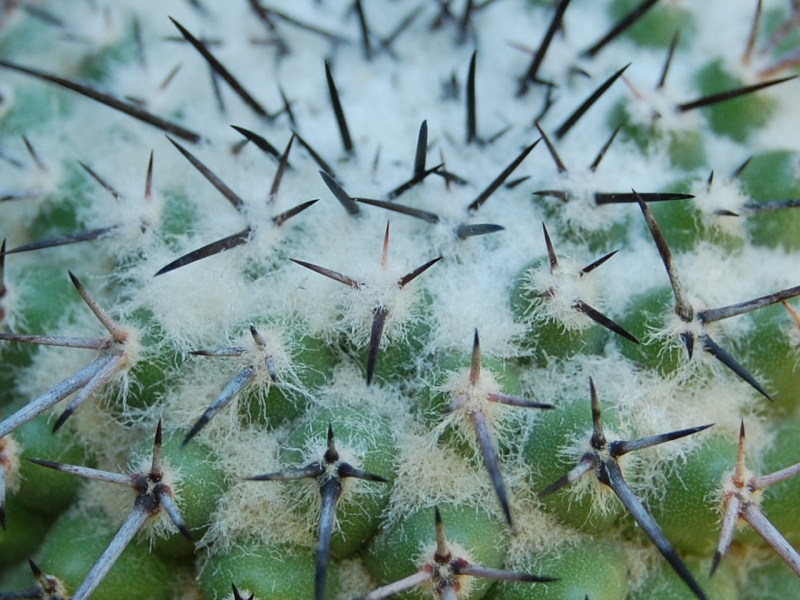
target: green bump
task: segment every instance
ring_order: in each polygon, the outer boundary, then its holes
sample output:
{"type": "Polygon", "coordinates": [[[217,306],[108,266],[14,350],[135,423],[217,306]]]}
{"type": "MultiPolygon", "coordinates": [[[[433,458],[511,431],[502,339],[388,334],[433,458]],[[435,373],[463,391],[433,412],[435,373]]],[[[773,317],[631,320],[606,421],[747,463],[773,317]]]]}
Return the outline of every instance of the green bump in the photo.
{"type": "Polygon", "coordinates": [[[160,231],[164,237],[164,241],[170,251],[176,252],[180,249],[182,240],[196,227],[197,217],[197,208],[183,191],[170,189],[162,192],[164,205],[160,225],[160,231]]]}
{"type": "MultiPolygon", "coordinates": [[[[583,398],[562,403],[554,402],[557,408],[543,413],[534,423],[525,441],[523,455],[525,462],[530,468],[530,474],[533,490],[538,493],[565,475],[579,462],[581,456],[568,457],[563,454],[578,440],[585,439],[588,451],[588,442],[592,429],[591,409],[587,399],[583,398]]],[[[623,512],[623,507],[608,487],[601,485],[593,474],[587,474],[581,483],[588,483],[603,500],[603,508],[596,507],[593,502],[595,494],[588,491],[584,494],[575,495],[575,483],[541,499],[545,508],[565,522],[586,532],[595,533],[607,530],[616,522],[623,512]]],[[[615,409],[603,407],[603,420],[605,425],[612,428],[618,422],[615,409]]]]}
{"type": "Polygon", "coordinates": [[[7,567],[19,561],[29,558],[38,548],[45,536],[51,523],[51,519],[31,509],[26,499],[18,495],[11,495],[6,498],[6,510],[7,526],[5,530],[0,527],[0,567],[7,567]]]}
{"type": "Polygon", "coordinates": [[[79,478],[67,475],[32,463],[27,460],[33,458],[53,461],[68,464],[94,466],[94,462],[84,444],[65,431],[53,434],[52,430],[54,421],[48,419],[45,414],[33,419],[17,429],[12,435],[20,446],[20,488],[18,492],[20,498],[25,498],[27,507],[34,510],[48,514],[55,514],[67,508],[75,501],[79,489],[84,482],[79,478]]]}
{"type": "Polygon", "coordinates": [[[750,314],[751,327],[747,335],[737,345],[736,356],[740,357],[740,363],[766,386],[774,400],[774,406],[770,407],[771,411],[779,410],[785,414],[795,413],[800,403],[800,326],[785,307],[780,304],[763,308],[750,314]]]}
{"type": "MultiPolygon", "coordinates": [[[[744,236],[725,229],[726,221],[731,219],[743,221],[746,217],[711,214],[709,210],[705,212],[700,208],[718,184],[713,181],[710,190],[707,186],[698,192],[698,186],[706,183],[708,178],[704,177],[685,177],[667,186],[665,191],[674,193],[695,194],[696,198],[676,201],[650,203],[649,207],[672,251],[676,253],[693,251],[699,242],[709,242],[720,246],[731,253],[741,250],[745,244],[744,236]]],[[[727,193],[735,193],[731,189],[727,193]]]]}
{"type": "MultiPolygon", "coordinates": [[[[345,558],[357,551],[376,531],[381,521],[381,516],[389,501],[392,482],[395,472],[395,445],[393,433],[389,424],[376,415],[347,408],[314,410],[314,415],[290,434],[285,443],[283,457],[287,469],[296,468],[321,460],[325,451],[328,426],[333,428],[336,447],[344,461],[348,447],[360,458],[360,464],[351,465],[387,479],[388,483],[363,481],[345,477],[345,488],[352,486],[357,489],[345,490],[336,507],[338,526],[334,531],[331,543],[331,555],[337,558],[345,558]],[[311,447],[319,449],[315,456],[306,455],[306,451],[311,447]]],[[[267,482],[252,485],[302,485],[302,482],[267,482]]],[[[297,505],[297,511],[308,511],[310,507],[297,505]]]]}
{"type": "Polygon", "coordinates": [[[131,379],[125,401],[129,409],[142,409],[153,406],[163,399],[173,375],[185,361],[185,355],[171,344],[149,311],[142,309],[135,312],[126,322],[136,327],[139,331],[139,342],[141,346],[137,362],[129,370],[128,375],[131,379]]]}
{"type": "MultiPolygon", "coordinates": [[[[284,350],[292,354],[289,358],[295,377],[288,377],[286,373],[276,372],[276,382],[268,381],[264,386],[250,385],[243,393],[239,403],[240,411],[249,422],[267,424],[273,428],[289,423],[303,415],[309,409],[309,396],[315,394],[332,379],[334,370],[340,361],[339,353],[322,338],[302,333],[302,324],[295,323],[289,326],[291,333],[287,334],[290,338],[284,350]]],[[[257,369],[265,369],[265,364],[260,364],[257,369]]],[[[261,330],[261,324],[256,323],[256,328],[261,330]]],[[[264,330],[272,326],[265,323],[264,330]]]]}
{"type": "Polygon", "coordinates": [[[65,162],[62,167],[64,171],[62,178],[57,187],[40,200],[39,211],[28,227],[27,232],[29,242],[41,241],[79,232],[85,229],[82,212],[90,207],[94,192],[88,175],[81,169],[77,163],[65,162]]]}
{"type": "MultiPolygon", "coordinates": [[[[428,554],[432,555],[436,547],[433,507],[411,513],[380,534],[369,546],[365,554],[365,560],[372,575],[383,585],[399,580],[415,573],[422,567],[421,560],[428,554]]],[[[502,568],[507,547],[505,525],[482,510],[466,506],[439,505],[439,509],[443,520],[448,546],[458,545],[466,554],[472,564],[493,568],[502,568]]],[[[486,594],[492,583],[488,580],[477,578],[473,580],[470,600],[478,600],[486,594]]],[[[430,585],[424,585],[406,593],[404,597],[410,600],[430,600],[432,591],[430,585]]]]}
{"type": "MultiPolygon", "coordinates": [[[[752,200],[756,207],[765,202],[800,199],[800,153],[786,150],[774,150],[755,154],[739,176],[743,190],[752,200]]],[[[788,251],[800,250],[800,207],[796,207],[747,216],[747,224],[753,244],[773,248],[782,248],[788,251]]]]}
{"type": "Polygon", "coordinates": [[[620,548],[609,541],[586,537],[577,544],[564,546],[543,552],[536,552],[525,561],[518,570],[542,576],[556,578],[557,581],[549,583],[518,583],[500,582],[489,595],[490,600],[585,600],[585,598],[608,600],[625,600],[628,592],[628,574],[624,556],[620,548]]]}
{"type": "MultiPolygon", "coordinates": [[[[713,131],[720,135],[728,137],[738,142],[746,142],[750,136],[768,123],[775,110],[775,103],[760,92],[755,93],[724,101],[701,109],[706,116],[713,131]]],[[[701,96],[707,96],[743,87],[749,84],[742,81],[728,70],[721,60],[716,60],[703,67],[695,77],[701,96]]]]}
{"type": "Polygon", "coordinates": [[[73,99],[61,90],[39,84],[16,87],[11,98],[3,96],[3,103],[11,103],[7,107],[0,104],[0,135],[7,139],[24,135],[31,137],[34,143],[41,129],[48,123],[69,117],[73,107],[73,99]]]}
{"type": "MultiPolygon", "coordinates": [[[[521,341],[521,345],[532,352],[536,364],[542,368],[557,360],[569,358],[582,354],[602,354],[608,335],[604,328],[594,323],[589,323],[582,329],[569,328],[555,317],[550,317],[547,305],[550,299],[538,296],[547,290],[533,290],[531,278],[532,273],[548,266],[548,257],[540,257],[524,267],[514,280],[510,300],[512,311],[518,321],[530,323],[529,330],[521,341]]],[[[577,320],[590,320],[575,309],[573,317],[577,320]]]]}
{"type": "Polygon", "coordinates": [[[640,340],[642,344],[636,345],[620,342],[618,347],[624,356],[637,363],[666,375],[674,372],[682,359],[686,357],[686,349],[681,346],[680,340],[663,337],[651,339],[652,333],[663,330],[668,321],[674,314],[674,296],[670,286],[660,286],[647,291],[633,298],[618,323],[640,340]]]}
{"type": "Polygon", "coordinates": [[[797,590],[797,575],[783,562],[776,558],[764,564],[758,566],[749,573],[745,583],[741,587],[739,600],[784,600],[796,594],[797,590]]]}
{"type": "Polygon", "coordinates": [[[666,482],[661,489],[648,503],[652,515],[663,531],[668,540],[678,549],[701,553],[711,552],[718,542],[721,513],[721,501],[720,490],[724,477],[732,473],[736,459],[736,442],[716,435],[707,439],[687,454],[671,461],[666,474],[666,482]]]}
{"type": "MultiPolygon", "coordinates": [[[[740,600],[735,571],[729,564],[722,563],[712,578],[708,576],[710,565],[710,558],[689,557],[685,561],[687,566],[708,598],[716,600],[740,600]]],[[[638,600],[696,600],[697,596],[693,593],[674,571],[664,564],[660,564],[655,571],[651,572],[641,587],[636,592],[634,596],[638,600]]]]}
{"type": "MultiPolygon", "coordinates": [[[[471,360],[471,354],[448,353],[429,362],[436,366],[429,370],[425,377],[426,384],[417,394],[417,409],[420,417],[430,428],[438,425],[445,416],[445,412],[450,403],[455,399],[451,392],[444,387],[450,378],[462,374],[466,377],[470,370],[471,360]]],[[[481,373],[490,373],[498,383],[499,391],[512,396],[521,397],[523,393],[519,370],[511,361],[481,355],[481,373]]],[[[453,439],[451,433],[446,435],[446,439],[453,439]]],[[[467,451],[467,447],[462,447],[462,451],[467,451]]]]}
{"type": "Polygon", "coordinates": [[[77,66],[77,74],[82,81],[102,82],[113,76],[115,72],[125,63],[130,62],[136,55],[136,40],[133,26],[129,23],[124,27],[124,31],[120,37],[112,42],[98,48],[92,54],[87,54],[77,66]]]}
{"type": "MultiPolygon", "coordinates": [[[[51,529],[34,560],[49,573],[60,578],[71,592],[75,592],[114,536],[119,525],[96,513],[89,522],[83,514],[69,513],[62,516],[51,529]]],[[[125,550],[91,596],[92,600],[172,600],[180,577],[177,564],[159,555],[151,553],[146,540],[134,540],[125,550]]]]}
{"type": "MultiPolygon", "coordinates": [[[[14,331],[27,334],[59,334],[58,325],[76,307],[82,302],[67,274],[66,269],[41,262],[23,265],[16,272],[14,280],[7,283],[9,288],[16,288],[19,295],[8,319],[14,331]]],[[[31,365],[38,346],[30,344],[2,341],[0,345],[0,388],[12,390],[21,369],[31,365]]],[[[5,402],[7,396],[3,395],[0,406],[5,402]]],[[[8,394],[8,402],[13,400],[12,394],[8,394]]]]}
{"type": "MultiPolygon", "coordinates": [[[[765,515],[789,542],[796,548],[800,545],[800,476],[796,475],[782,482],[774,484],[763,491],[761,507],[765,515]]],[[[775,429],[775,440],[763,456],[760,474],[767,475],[800,462],[800,448],[797,443],[800,438],[800,424],[795,414],[794,418],[782,420],[775,429]]]]}
{"type": "Polygon", "coordinates": [[[621,126],[621,133],[622,137],[634,143],[642,152],[651,153],[665,144],[671,164],[675,167],[686,171],[690,171],[708,165],[702,132],[695,130],[678,130],[664,131],[658,125],[656,120],[646,124],[636,122],[631,116],[630,100],[621,100],[612,107],[609,117],[609,122],[612,127],[621,126]]]}
{"type": "MultiPolygon", "coordinates": [[[[244,598],[248,598],[251,593],[260,600],[288,600],[314,597],[315,563],[311,550],[285,546],[267,546],[256,543],[248,543],[236,547],[226,553],[209,556],[199,577],[199,583],[205,598],[209,600],[232,598],[232,584],[236,586],[244,598]]],[[[333,598],[336,587],[337,571],[334,562],[329,569],[328,573],[326,598],[333,598]]]]}

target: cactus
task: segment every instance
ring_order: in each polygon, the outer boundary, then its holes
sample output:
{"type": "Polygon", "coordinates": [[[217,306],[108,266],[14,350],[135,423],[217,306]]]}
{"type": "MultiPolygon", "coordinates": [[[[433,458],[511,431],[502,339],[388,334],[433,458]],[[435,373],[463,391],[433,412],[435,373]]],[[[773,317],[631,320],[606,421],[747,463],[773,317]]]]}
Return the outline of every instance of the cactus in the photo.
{"type": "Polygon", "coordinates": [[[800,7],[787,0],[688,3],[677,0],[281,1],[43,2],[5,1],[0,28],[0,598],[372,599],[394,596],[445,600],[751,598],[757,589],[785,589],[800,572],[798,413],[800,154],[796,107],[800,7]]]}

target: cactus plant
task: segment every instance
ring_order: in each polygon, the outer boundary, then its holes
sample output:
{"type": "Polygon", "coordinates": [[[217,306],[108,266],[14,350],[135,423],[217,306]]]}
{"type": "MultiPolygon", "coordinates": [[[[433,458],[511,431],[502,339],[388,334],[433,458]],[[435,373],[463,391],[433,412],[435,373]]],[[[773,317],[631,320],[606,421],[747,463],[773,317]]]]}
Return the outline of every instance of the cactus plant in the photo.
{"type": "Polygon", "coordinates": [[[792,440],[800,414],[800,276],[796,230],[800,212],[800,139],[796,106],[800,9],[794,1],[569,0],[271,1],[60,2],[13,0],[2,3],[0,31],[0,597],[339,599],[401,597],[452,600],[552,598],[745,598],[800,574],[797,483],[800,457],[792,440]]]}

